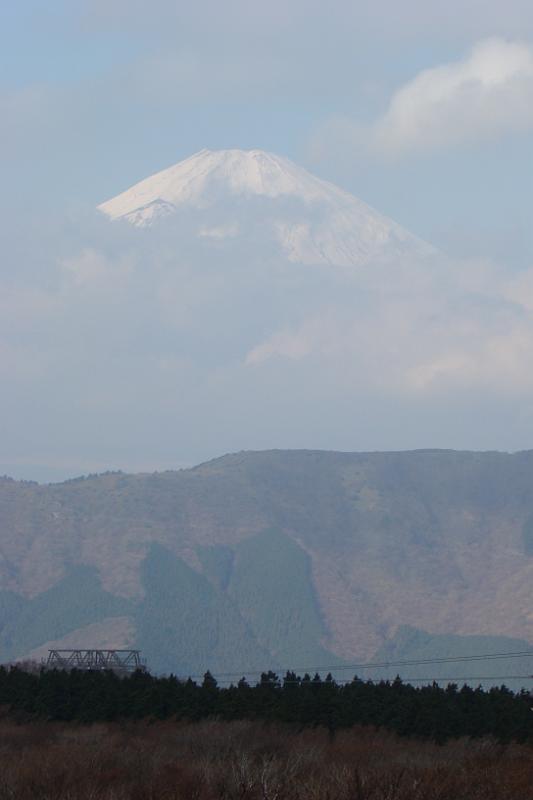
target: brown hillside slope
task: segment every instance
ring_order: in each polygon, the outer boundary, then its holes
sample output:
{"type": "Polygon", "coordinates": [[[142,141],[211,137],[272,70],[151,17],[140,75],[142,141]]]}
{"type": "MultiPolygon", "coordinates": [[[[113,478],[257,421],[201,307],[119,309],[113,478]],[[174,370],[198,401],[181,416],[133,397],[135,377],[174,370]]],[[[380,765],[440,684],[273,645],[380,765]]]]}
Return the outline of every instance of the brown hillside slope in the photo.
{"type": "Polygon", "coordinates": [[[264,451],[228,455],[192,469],[148,475],[108,474],[47,486],[2,479],[0,483],[0,589],[32,597],[55,585],[73,564],[95,567],[107,592],[132,601],[142,597],[141,565],[154,541],[166,547],[199,573],[203,570],[198,547],[221,545],[232,546],[267,529],[276,529],[290,536],[309,556],[318,605],[327,632],[323,644],[329,650],[347,659],[369,657],[401,625],[407,624],[436,633],[484,634],[520,637],[533,643],[533,451],[515,454],[436,451],[361,454],[308,451],[264,451]]]}

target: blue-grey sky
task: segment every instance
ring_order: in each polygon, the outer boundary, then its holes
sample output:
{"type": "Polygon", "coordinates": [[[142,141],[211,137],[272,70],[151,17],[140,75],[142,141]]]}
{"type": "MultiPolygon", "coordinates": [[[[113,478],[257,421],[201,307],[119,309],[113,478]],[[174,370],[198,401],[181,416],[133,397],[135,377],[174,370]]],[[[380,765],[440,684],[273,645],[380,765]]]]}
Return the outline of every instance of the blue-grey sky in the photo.
{"type": "MultiPolygon", "coordinates": [[[[533,386],[525,376],[532,347],[533,233],[532,175],[533,135],[533,7],[524,0],[450,0],[446,5],[432,0],[343,0],[199,1],[163,0],[22,0],[0,8],[0,234],[4,243],[0,273],[0,362],[3,453],[0,472],[47,479],[107,468],[164,468],[247,447],[399,448],[429,446],[519,449],[533,446],[533,386]],[[486,306],[476,301],[477,328],[471,331],[450,312],[449,325],[465,331],[448,350],[440,345],[439,370],[462,369],[478,376],[415,398],[371,379],[347,386],[339,355],[296,376],[291,365],[267,365],[252,377],[231,359],[209,370],[199,328],[187,333],[195,343],[179,386],[155,382],[143,358],[169,355],[172,332],[156,325],[158,310],[145,301],[145,289],[128,285],[123,302],[110,296],[135,259],[131,245],[91,214],[95,206],[138,180],[203,148],[260,148],[279,153],[351,191],[452,257],[464,297],[482,292],[486,306]],[[63,278],[71,263],[114,265],[117,285],[77,292],[63,278]],[[317,369],[328,375],[327,387],[316,377],[317,369]],[[485,337],[486,350],[468,348],[485,337]]],[[[227,301],[246,328],[249,298],[240,288],[227,301]]],[[[415,313],[398,301],[387,318],[391,320],[415,313]]],[[[196,286],[198,313],[209,307],[196,286]]],[[[364,335],[380,338],[370,327],[364,335]]]]}

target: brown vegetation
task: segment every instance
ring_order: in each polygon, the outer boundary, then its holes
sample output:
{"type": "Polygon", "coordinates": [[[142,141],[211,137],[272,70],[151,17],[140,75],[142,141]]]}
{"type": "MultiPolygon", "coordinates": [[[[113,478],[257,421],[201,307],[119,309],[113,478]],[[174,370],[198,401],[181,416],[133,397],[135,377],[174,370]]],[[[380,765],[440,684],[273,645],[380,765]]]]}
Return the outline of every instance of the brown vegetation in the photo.
{"type": "MultiPolygon", "coordinates": [[[[0,587],[9,603],[0,622],[18,620],[0,641],[1,660],[26,657],[48,642],[62,642],[66,648],[83,639],[85,646],[104,647],[107,640],[136,643],[151,661],[160,651],[144,640],[137,605],[149,594],[143,576],[143,565],[152,545],[157,543],[205,579],[201,592],[218,592],[216,602],[233,603],[252,631],[255,615],[246,615],[247,601],[235,588],[226,592],[226,578],[211,574],[201,553],[223,547],[238,560],[240,544],[273,527],[298,545],[310,560],[310,585],[325,628],[311,639],[347,662],[369,660],[402,624],[437,634],[504,636],[533,641],[530,576],[533,559],[532,452],[510,454],[439,451],[359,454],[304,451],[268,451],[234,454],[188,470],[147,475],[108,474],[46,486],[0,479],[0,529],[3,558],[0,562],[0,587]],[[80,565],[93,570],[82,587],[77,577],[66,579],[80,565]],[[44,591],[54,588],[63,595],[52,610],[44,591]],[[19,597],[35,601],[25,612],[19,597]],[[38,615],[39,626],[29,625],[38,615]]],[[[196,656],[196,668],[238,672],[257,663],[281,666],[331,664],[331,658],[312,658],[303,652],[277,659],[279,641],[270,654],[245,655],[244,640],[240,640],[238,664],[226,657],[218,663],[211,651],[203,662],[196,656]]],[[[153,669],[188,671],[188,665],[180,663],[184,636],[171,644],[172,658],[153,669]]],[[[255,637],[262,647],[267,639],[259,630],[255,637]]],[[[481,653],[508,649],[496,644],[481,653]]],[[[163,615],[169,604],[159,603],[158,614],[163,615]]]]}
{"type": "Polygon", "coordinates": [[[443,746],[404,739],[374,729],[356,728],[331,736],[319,729],[299,731],[287,726],[242,722],[225,723],[214,721],[186,724],[167,723],[101,724],[88,727],[50,723],[17,724],[7,719],[0,722],[0,800],[155,800],[478,800],[526,800],[533,797],[533,748],[518,745],[502,746],[490,740],[459,740],[443,746]]]}

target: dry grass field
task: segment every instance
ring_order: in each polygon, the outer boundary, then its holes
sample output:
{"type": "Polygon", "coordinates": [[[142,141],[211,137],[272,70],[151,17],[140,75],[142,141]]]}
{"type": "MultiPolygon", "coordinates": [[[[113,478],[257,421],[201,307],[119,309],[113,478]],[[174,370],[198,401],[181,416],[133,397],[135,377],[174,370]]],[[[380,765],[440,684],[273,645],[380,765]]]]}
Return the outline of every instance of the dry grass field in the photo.
{"type": "Polygon", "coordinates": [[[533,748],[514,744],[505,747],[490,740],[456,740],[442,746],[403,738],[369,728],[355,728],[330,736],[322,729],[299,730],[287,726],[245,722],[208,721],[182,724],[173,722],[79,725],[43,722],[17,723],[7,719],[0,722],[0,800],[397,800],[527,800],[533,797],[533,748]]]}

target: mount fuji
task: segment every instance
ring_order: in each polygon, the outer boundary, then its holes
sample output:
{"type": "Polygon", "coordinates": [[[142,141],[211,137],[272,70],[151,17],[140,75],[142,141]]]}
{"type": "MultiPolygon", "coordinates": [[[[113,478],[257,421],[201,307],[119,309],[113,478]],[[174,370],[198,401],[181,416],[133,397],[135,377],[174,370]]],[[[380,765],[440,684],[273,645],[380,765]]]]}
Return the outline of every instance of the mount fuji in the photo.
{"type": "Polygon", "coordinates": [[[247,238],[269,242],[278,248],[289,261],[307,264],[328,264],[344,267],[357,267],[375,261],[392,261],[399,258],[428,256],[435,252],[432,247],[348,192],[315,176],[286,158],[265,151],[232,149],[216,151],[203,150],[176,164],[141,181],[97,208],[112,220],[124,220],[141,229],[176,223],[186,217],[189,230],[199,239],[216,244],[247,238]]]}

